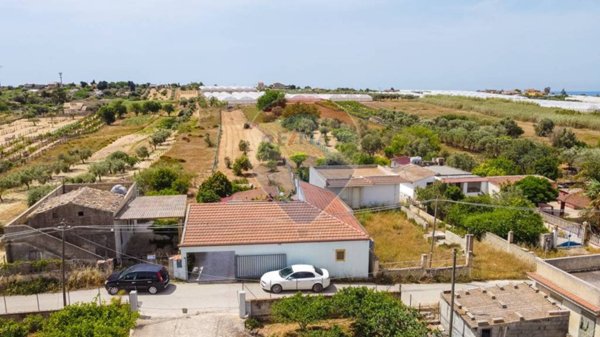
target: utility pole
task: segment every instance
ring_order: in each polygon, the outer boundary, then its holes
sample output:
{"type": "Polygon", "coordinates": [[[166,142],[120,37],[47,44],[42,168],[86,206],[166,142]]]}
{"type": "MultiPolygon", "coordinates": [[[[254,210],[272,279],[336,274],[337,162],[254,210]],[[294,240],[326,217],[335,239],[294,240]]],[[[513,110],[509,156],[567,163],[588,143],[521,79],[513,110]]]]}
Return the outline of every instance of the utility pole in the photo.
{"type": "Polygon", "coordinates": [[[60,83],[60,87],[62,87],[63,82],[62,81],[62,72],[59,72],[60,83]]]}
{"type": "Polygon", "coordinates": [[[63,303],[63,307],[67,307],[66,285],[66,278],[65,257],[65,232],[66,228],[64,220],[62,221],[61,222],[61,226],[58,227],[61,229],[62,244],[61,263],[61,281],[62,287],[63,303]]]}
{"type": "Polygon", "coordinates": [[[451,283],[451,296],[449,326],[449,337],[452,337],[453,329],[454,307],[455,296],[456,268],[457,249],[455,247],[452,252],[453,256],[452,274],[451,283]]]}
{"type": "Polygon", "coordinates": [[[431,241],[431,245],[429,257],[429,268],[433,267],[432,266],[433,257],[433,253],[435,245],[435,237],[436,227],[438,208],[438,198],[436,197],[434,205],[434,216],[432,232],[431,241]]]}

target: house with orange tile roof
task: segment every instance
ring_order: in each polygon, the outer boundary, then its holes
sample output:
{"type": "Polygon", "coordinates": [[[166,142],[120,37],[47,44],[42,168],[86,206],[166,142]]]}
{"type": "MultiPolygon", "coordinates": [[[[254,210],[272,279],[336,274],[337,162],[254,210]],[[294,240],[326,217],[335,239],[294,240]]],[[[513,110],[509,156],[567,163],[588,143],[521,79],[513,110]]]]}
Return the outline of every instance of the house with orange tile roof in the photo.
{"type": "Polygon", "coordinates": [[[372,242],[367,232],[354,216],[352,210],[332,192],[300,181],[297,186],[297,200],[287,201],[234,201],[222,203],[189,204],[184,229],[180,245],[183,273],[186,280],[211,281],[222,281],[260,277],[265,272],[283,268],[292,264],[310,264],[327,269],[332,277],[349,278],[367,278],[369,274],[372,242]]]}

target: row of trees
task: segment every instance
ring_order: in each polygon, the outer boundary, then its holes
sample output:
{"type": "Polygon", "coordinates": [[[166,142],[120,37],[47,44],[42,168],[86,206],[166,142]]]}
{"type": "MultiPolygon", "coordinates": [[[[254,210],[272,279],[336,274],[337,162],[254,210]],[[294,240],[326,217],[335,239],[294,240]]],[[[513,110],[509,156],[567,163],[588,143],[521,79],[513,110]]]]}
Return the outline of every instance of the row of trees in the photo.
{"type": "Polygon", "coordinates": [[[509,231],[513,231],[517,242],[536,246],[540,234],[547,231],[540,215],[534,210],[537,204],[555,200],[559,193],[547,179],[531,176],[511,185],[502,186],[501,192],[493,196],[486,195],[471,197],[465,197],[459,187],[438,182],[421,189],[417,189],[417,199],[426,203],[427,211],[433,214],[437,205],[437,215],[449,224],[474,235],[479,237],[488,231],[505,238],[509,231]]]}

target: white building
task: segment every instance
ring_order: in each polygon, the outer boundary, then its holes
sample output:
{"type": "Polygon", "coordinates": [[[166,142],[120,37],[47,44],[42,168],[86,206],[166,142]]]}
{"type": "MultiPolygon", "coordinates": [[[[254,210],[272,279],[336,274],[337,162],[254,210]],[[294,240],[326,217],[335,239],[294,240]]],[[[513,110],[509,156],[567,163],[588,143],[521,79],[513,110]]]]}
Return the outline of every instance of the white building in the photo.
{"type": "Polygon", "coordinates": [[[424,188],[431,184],[436,180],[434,172],[418,165],[411,164],[407,165],[399,166],[391,168],[391,171],[398,175],[406,181],[399,184],[400,192],[400,201],[404,201],[416,198],[416,190],[419,188],[424,188]]]}
{"type": "Polygon", "coordinates": [[[329,166],[311,167],[309,171],[309,180],[310,184],[327,189],[340,197],[347,204],[353,208],[357,208],[390,205],[398,204],[400,200],[400,183],[407,182],[404,178],[384,167],[376,165],[357,165],[355,166],[329,166]]]}
{"type": "Polygon", "coordinates": [[[259,202],[249,201],[222,203],[190,204],[180,245],[181,257],[180,269],[176,274],[187,275],[186,279],[205,280],[230,280],[242,278],[258,278],[265,272],[282,268],[292,264],[310,264],[327,269],[332,277],[353,278],[366,278],[369,274],[371,240],[367,232],[354,217],[350,208],[334,194],[326,190],[301,182],[298,187],[298,200],[287,202],[259,202]]]}
{"type": "Polygon", "coordinates": [[[425,167],[434,173],[435,179],[443,183],[459,186],[465,196],[474,196],[487,193],[488,190],[486,178],[474,175],[469,172],[445,165],[433,165],[425,167]]]}

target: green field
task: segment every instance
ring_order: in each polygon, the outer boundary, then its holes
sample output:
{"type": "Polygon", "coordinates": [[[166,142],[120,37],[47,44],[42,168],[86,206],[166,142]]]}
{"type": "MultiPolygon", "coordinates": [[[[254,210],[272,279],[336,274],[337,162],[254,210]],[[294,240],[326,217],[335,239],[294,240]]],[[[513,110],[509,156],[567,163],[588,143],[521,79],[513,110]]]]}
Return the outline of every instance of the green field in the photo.
{"type": "Polygon", "coordinates": [[[419,101],[436,105],[448,108],[478,112],[486,115],[503,118],[508,117],[521,121],[536,122],[543,118],[548,118],[554,121],[557,125],[576,128],[587,128],[596,130],[600,130],[600,115],[596,113],[581,113],[576,111],[563,109],[542,107],[534,103],[516,102],[500,99],[484,99],[464,97],[448,96],[427,96],[420,99],[419,101]]]}

